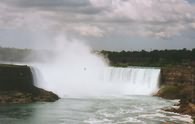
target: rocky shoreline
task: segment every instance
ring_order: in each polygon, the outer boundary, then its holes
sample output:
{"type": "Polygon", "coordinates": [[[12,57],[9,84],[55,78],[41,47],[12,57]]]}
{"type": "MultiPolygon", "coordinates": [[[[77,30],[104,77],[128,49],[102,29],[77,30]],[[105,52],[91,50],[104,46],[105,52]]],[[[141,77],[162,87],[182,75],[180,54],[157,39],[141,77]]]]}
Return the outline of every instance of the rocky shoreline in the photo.
{"type": "Polygon", "coordinates": [[[195,70],[194,66],[187,66],[189,67],[181,66],[178,66],[174,67],[170,67],[162,68],[161,75],[160,84],[160,88],[156,95],[154,96],[162,97],[162,98],[174,100],[175,99],[180,99],[180,103],[176,105],[179,107],[178,108],[174,108],[166,109],[166,111],[169,111],[182,114],[186,114],[192,116],[192,119],[195,120],[195,78],[195,70]]]}
{"type": "Polygon", "coordinates": [[[45,89],[36,88],[36,93],[29,92],[17,91],[0,91],[0,104],[24,104],[36,102],[53,102],[59,99],[59,97],[55,94],[51,92],[44,90],[45,89]]]}
{"type": "Polygon", "coordinates": [[[174,99],[172,96],[174,95],[171,95],[171,96],[169,99],[168,96],[164,96],[164,93],[163,95],[158,93],[154,95],[162,98],[163,98],[172,100],[179,99],[179,103],[174,105],[175,106],[179,106],[177,107],[172,107],[168,109],[162,109],[166,111],[178,113],[186,115],[190,115],[194,121],[195,123],[195,103],[194,103],[190,100],[188,100],[180,98],[176,98],[174,99]]]}

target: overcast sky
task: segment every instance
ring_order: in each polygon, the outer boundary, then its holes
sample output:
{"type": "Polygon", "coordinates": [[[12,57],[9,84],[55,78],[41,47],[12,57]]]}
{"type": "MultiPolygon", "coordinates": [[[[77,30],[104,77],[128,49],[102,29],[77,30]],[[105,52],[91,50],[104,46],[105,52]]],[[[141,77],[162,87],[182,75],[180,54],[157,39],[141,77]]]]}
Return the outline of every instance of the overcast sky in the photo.
{"type": "Polygon", "coordinates": [[[0,0],[0,46],[4,46],[26,48],[36,48],[40,47],[49,48],[48,44],[55,42],[55,37],[59,35],[65,35],[68,40],[76,39],[82,42],[85,42],[95,49],[114,50],[139,50],[143,49],[147,50],[156,49],[166,49],[195,48],[195,0],[0,0]]]}

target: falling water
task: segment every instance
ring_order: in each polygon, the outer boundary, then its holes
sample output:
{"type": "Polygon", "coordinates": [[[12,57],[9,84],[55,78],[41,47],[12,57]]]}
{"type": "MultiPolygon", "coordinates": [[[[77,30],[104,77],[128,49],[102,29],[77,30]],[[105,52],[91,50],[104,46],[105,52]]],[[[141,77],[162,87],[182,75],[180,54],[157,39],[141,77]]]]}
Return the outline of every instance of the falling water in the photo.
{"type": "Polygon", "coordinates": [[[45,66],[39,66],[35,72],[40,76],[34,76],[39,78],[36,80],[39,87],[44,88],[48,90],[50,90],[56,93],[60,96],[62,97],[69,96],[101,96],[136,95],[150,95],[158,90],[158,84],[160,72],[160,69],[156,68],[147,68],[133,67],[123,68],[109,67],[105,67],[100,69],[96,69],[96,72],[93,73],[94,70],[90,70],[90,69],[86,67],[82,69],[78,69],[77,71],[72,70],[63,70],[63,68],[51,68],[53,67],[48,68],[48,66],[44,67],[45,66]],[[69,73],[67,72],[70,71],[69,73]]]}
{"type": "Polygon", "coordinates": [[[148,68],[134,67],[122,68],[108,67],[110,68],[105,69],[104,76],[104,82],[112,83],[114,85],[118,84],[120,88],[120,85],[123,86],[123,93],[127,94],[128,95],[150,95],[158,90],[158,85],[160,73],[160,69],[158,68],[148,68]]]}
{"type": "MultiPolygon", "coordinates": [[[[53,54],[54,56],[51,55],[44,63],[40,63],[32,64],[32,66],[36,68],[35,81],[37,81],[36,86],[52,91],[57,94],[61,97],[65,97],[70,96],[70,97],[91,96],[105,96],[128,95],[150,95],[156,91],[158,87],[158,80],[160,73],[160,69],[150,68],[141,68],[135,67],[121,68],[109,67],[107,63],[104,58],[98,54],[95,54],[91,48],[82,42],[75,40],[68,42],[66,38],[61,34],[55,41],[56,45],[54,45],[55,49],[53,54]]],[[[45,56],[40,56],[41,58],[45,58],[45,56]]]]}

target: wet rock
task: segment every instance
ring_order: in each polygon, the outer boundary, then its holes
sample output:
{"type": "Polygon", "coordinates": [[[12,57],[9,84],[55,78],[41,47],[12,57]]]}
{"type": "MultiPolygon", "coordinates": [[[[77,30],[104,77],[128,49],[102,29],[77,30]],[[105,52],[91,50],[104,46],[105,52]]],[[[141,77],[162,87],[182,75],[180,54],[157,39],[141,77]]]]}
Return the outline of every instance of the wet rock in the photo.
{"type": "Polygon", "coordinates": [[[37,92],[35,93],[26,92],[18,91],[0,91],[0,104],[23,104],[35,102],[53,102],[59,99],[59,97],[55,94],[51,92],[38,88],[37,87],[37,92]]]}
{"type": "Polygon", "coordinates": [[[168,111],[182,114],[191,115],[193,119],[195,116],[195,104],[188,102],[190,103],[184,103],[186,104],[182,103],[181,102],[178,106],[180,107],[177,108],[173,108],[167,109],[164,111],[168,111]]]}

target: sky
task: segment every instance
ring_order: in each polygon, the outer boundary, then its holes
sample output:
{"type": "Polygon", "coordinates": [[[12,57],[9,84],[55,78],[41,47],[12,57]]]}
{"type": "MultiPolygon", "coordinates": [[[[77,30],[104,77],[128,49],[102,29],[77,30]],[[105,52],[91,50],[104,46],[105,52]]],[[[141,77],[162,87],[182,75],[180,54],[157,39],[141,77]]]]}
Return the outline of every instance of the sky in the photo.
{"type": "Polygon", "coordinates": [[[64,35],[68,41],[77,40],[86,43],[96,50],[110,50],[114,51],[129,50],[135,50],[172,49],[179,49],[186,48],[190,49],[195,48],[195,0],[0,0],[0,46],[23,48],[52,48],[52,44],[59,35],[64,35]]]}

